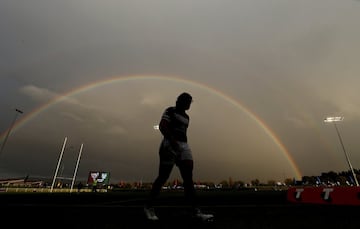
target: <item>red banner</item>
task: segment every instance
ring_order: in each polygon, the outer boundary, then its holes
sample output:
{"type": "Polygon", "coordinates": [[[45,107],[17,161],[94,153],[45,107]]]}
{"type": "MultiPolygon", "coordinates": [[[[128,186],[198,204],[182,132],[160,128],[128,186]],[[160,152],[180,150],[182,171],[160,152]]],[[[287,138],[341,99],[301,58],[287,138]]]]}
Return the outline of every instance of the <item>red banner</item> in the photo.
{"type": "Polygon", "coordinates": [[[320,204],[339,205],[360,205],[360,187],[354,187],[292,187],[288,189],[287,194],[287,200],[291,202],[302,203],[320,204]]]}

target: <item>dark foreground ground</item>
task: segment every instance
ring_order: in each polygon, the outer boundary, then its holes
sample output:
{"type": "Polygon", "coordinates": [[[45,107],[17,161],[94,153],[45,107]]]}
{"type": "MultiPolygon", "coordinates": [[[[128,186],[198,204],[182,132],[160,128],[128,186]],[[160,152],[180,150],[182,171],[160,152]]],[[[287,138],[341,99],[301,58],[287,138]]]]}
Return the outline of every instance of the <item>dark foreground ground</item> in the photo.
{"type": "Polygon", "coordinates": [[[139,191],[133,192],[97,193],[30,193],[26,194],[10,193],[0,193],[0,199],[1,221],[0,228],[84,228],[88,229],[97,228],[160,228],[176,229],[203,228],[245,228],[249,229],[274,228],[360,228],[360,207],[348,206],[312,205],[294,204],[286,201],[286,191],[202,191],[198,193],[202,209],[215,215],[215,222],[207,223],[199,222],[188,214],[189,209],[183,202],[182,192],[162,192],[156,208],[160,221],[156,222],[150,222],[145,219],[142,208],[144,199],[148,192],[139,191]]]}

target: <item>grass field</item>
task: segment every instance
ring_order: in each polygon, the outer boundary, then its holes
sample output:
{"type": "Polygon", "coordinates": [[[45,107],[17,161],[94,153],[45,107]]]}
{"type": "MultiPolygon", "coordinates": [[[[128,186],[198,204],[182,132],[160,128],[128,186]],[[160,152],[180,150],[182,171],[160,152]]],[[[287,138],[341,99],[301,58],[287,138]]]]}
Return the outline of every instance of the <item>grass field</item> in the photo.
{"type": "Polygon", "coordinates": [[[184,204],[182,191],[164,191],[161,194],[156,205],[156,209],[160,222],[150,222],[145,219],[142,207],[148,192],[144,191],[125,191],[101,193],[0,193],[0,200],[2,225],[14,228],[31,225],[37,228],[164,228],[174,229],[179,228],[185,229],[194,228],[298,228],[359,228],[360,224],[358,219],[359,207],[341,206],[330,206],[295,204],[286,201],[286,191],[199,191],[198,195],[200,204],[203,210],[215,214],[215,221],[211,223],[204,223],[192,218],[189,214],[189,207],[184,204]]]}

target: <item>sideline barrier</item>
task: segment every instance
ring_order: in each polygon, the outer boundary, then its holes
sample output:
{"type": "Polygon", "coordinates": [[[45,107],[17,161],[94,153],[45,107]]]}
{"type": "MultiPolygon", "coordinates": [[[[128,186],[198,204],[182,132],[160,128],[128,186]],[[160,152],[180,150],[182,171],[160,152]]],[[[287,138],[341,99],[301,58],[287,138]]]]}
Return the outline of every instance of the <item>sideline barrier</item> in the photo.
{"type": "Polygon", "coordinates": [[[354,187],[292,187],[288,189],[287,194],[287,200],[291,202],[302,203],[318,204],[337,205],[360,205],[360,187],[354,187]]]}

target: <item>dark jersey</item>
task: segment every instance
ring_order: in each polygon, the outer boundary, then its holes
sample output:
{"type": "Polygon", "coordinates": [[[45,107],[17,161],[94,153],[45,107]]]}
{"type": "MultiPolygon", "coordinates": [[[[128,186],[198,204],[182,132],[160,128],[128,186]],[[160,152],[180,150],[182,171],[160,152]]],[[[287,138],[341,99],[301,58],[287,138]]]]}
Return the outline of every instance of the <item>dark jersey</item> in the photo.
{"type": "Polygon", "coordinates": [[[161,118],[169,122],[169,126],[171,134],[176,140],[184,142],[187,142],[187,129],[189,125],[189,117],[184,111],[182,112],[177,110],[176,107],[168,107],[164,112],[161,118]]]}

